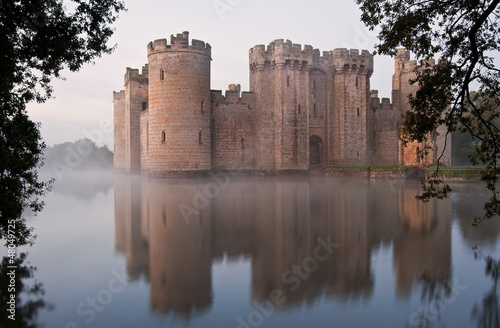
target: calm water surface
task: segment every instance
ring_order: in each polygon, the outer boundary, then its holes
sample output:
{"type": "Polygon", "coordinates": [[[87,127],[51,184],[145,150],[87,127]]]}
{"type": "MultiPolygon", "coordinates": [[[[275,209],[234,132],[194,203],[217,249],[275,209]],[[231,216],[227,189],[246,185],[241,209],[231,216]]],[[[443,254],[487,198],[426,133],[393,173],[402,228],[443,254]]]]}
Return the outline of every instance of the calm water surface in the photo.
{"type": "Polygon", "coordinates": [[[54,306],[40,311],[36,322],[50,328],[91,327],[459,327],[498,327],[499,305],[494,277],[486,271],[488,255],[500,261],[500,222],[487,222],[477,229],[470,226],[473,216],[481,213],[482,203],[488,196],[479,184],[456,185],[451,199],[423,204],[415,202],[418,186],[417,182],[350,180],[320,177],[239,177],[223,174],[202,179],[160,179],[114,177],[109,174],[96,177],[65,177],[47,197],[45,211],[31,220],[38,236],[35,246],[29,249],[28,262],[37,267],[36,278],[46,289],[45,300],[54,306]]]}

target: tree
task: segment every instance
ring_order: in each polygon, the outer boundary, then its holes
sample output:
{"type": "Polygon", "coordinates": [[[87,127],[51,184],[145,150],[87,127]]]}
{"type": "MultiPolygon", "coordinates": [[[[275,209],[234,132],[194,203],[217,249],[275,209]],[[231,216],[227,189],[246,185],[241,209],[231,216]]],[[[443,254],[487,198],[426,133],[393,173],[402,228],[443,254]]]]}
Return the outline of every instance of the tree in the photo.
{"type": "MultiPolygon", "coordinates": [[[[362,11],[361,20],[372,30],[379,27],[378,42],[375,53],[390,55],[395,55],[397,47],[404,47],[414,53],[417,59],[439,58],[439,65],[425,67],[416,70],[416,78],[410,82],[417,84],[419,90],[408,98],[412,109],[406,113],[403,120],[403,142],[426,142],[431,134],[441,125],[447,126],[447,140],[454,131],[471,134],[474,149],[470,157],[471,163],[486,165],[481,176],[492,196],[484,205],[483,217],[476,217],[472,223],[476,225],[500,214],[500,201],[496,186],[499,178],[500,134],[499,126],[495,122],[499,118],[500,92],[500,70],[495,65],[494,54],[498,54],[500,46],[499,6],[500,0],[468,0],[458,1],[436,0],[417,1],[411,0],[356,0],[362,11]],[[477,88],[477,94],[472,92],[472,88],[477,88]]],[[[433,174],[422,180],[423,192],[417,198],[426,202],[431,198],[442,198],[447,197],[452,188],[443,180],[439,164],[433,174]]]]}
{"type": "Polygon", "coordinates": [[[56,173],[56,177],[60,177],[64,172],[94,170],[111,170],[113,167],[113,154],[106,145],[99,147],[93,140],[87,139],[81,139],[74,142],[67,142],[49,147],[44,151],[44,165],[43,169],[56,173]]]}
{"type": "Polygon", "coordinates": [[[39,313],[43,310],[53,311],[54,305],[45,301],[45,289],[42,283],[36,280],[36,274],[37,268],[29,263],[27,259],[28,253],[21,253],[18,257],[13,260],[9,257],[3,257],[0,261],[0,310],[2,314],[0,317],[0,326],[7,328],[13,327],[18,328],[34,328],[41,327],[37,322],[39,313]],[[14,265],[16,269],[15,275],[11,273],[14,265]]]}
{"type": "Polygon", "coordinates": [[[42,209],[44,203],[38,198],[50,189],[51,181],[39,181],[37,170],[42,164],[42,157],[45,146],[41,137],[38,125],[30,120],[26,111],[26,104],[33,101],[44,102],[52,96],[51,79],[61,77],[62,70],[77,71],[85,64],[104,54],[110,54],[116,46],[109,46],[108,42],[114,31],[111,26],[118,16],[118,12],[125,10],[123,2],[115,0],[72,0],[63,2],[75,8],[67,9],[61,0],[5,0],[0,2],[0,106],[0,239],[6,239],[9,231],[13,233],[15,238],[9,239],[19,245],[33,242],[33,235],[22,216],[27,207],[36,213],[42,209]]]}

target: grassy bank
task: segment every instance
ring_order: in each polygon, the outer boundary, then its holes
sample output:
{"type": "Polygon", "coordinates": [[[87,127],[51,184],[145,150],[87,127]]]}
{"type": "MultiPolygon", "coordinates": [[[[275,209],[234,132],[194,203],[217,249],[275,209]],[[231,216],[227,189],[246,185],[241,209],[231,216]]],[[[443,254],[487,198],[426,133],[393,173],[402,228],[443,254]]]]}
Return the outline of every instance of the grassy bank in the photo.
{"type": "MultiPolygon", "coordinates": [[[[481,171],[485,168],[482,166],[449,166],[447,167],[439,167],[445,179],[457,180],[474,181],[479,181],[480,179],[481,171]]],[[[431,166],[425,170],[427,175],[432,174],[435,170],[437,166],[431,166]]]]}
{"type": "MultiPolygon", "coordinates": [[[[343,176],[379,178],[390,178],[407,179],[418,178],[422,177],[424,173],[424,169],[418,167],[390,165],[333,165],[331,166],[326,166],[324,169],[325,174],[335,176],[343,176]]],[[[449,180],[468,181],[479,181],[481,172],[484,167],[478,166],[451,166],[447,167],[439,167],[445,179],[449,180]]],[[[431,175],[437,167],[435,166],[431,166],[425,169],[425,175],[431,175]]]]}
{"type": "Polygon", "coordinates": [[[414,178],[418,178],[422,173],[421,169],[415,167],[391,165],[333,165],[325,167],[325,174],[335,176],[343,176],[379,178],[395,178],[399,179],[414,178]]]}

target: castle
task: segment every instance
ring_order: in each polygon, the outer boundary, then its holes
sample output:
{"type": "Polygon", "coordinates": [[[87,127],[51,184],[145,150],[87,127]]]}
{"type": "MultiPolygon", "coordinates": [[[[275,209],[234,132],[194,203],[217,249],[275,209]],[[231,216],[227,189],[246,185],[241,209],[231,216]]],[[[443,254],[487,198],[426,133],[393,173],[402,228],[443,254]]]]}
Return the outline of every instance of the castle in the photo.
{"type": "MultiPolygon", "coordinates": [[[[249,50],[250,67],[250,92],[241,92],[239,85],[230,85],[226,92],[210,89],[211,47],[208,43],[193,39],[190,44],[188,31],[170,37],[170,43],[165,39],[156,40],[147,46],[148,62],[141,70],[127,68],[125,76],[125,89],[114,93],[114,165],[116,170],[147,172],[153,174],[218,170],[255,170],[264,171],[307,170],[311,164],[332,165],[414,165],[435,163],[443,148],[445,132],[438,130],[433,139],[433,150],[423,157],[419,155],[424,147],[418,143],[403,146],[399,139],[401,117],[410,107],[407,100],[409,94],[415,92],[417,87],[408,82],[415,74],[416,61],[411,61],[409,52],[400,48],[395,59],[392,99],[379,99],[377,91],[370,91],[370,80],[373,70],[373,55],[366,51],[339,49],[322,52],[308,45],[302,46],[289,41],[275,40],[267,46],[257,45],[249,50]]],[[[447,165],[451,160],[450,146],[441,159],[447,165]]]]}

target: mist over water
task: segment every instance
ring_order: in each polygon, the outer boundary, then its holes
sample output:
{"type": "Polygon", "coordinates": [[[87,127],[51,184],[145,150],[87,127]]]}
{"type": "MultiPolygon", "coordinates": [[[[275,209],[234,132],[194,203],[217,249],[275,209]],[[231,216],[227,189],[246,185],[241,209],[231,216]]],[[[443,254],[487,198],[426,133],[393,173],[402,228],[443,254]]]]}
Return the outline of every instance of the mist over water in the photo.
{"type": "Polygon", "coordinates": [[[44,283],[47,300],[55,305],[54,311],[41,312],[39,321],[49,327],[264,327],[408,327],[419,326],[480,327],[481,318],[498,314],[498,307],[493,304],[492,276],[485,273],[486,260],[490,255],[499,260],[499,221],[486,222],[478,228],[470,227],[474,215],[481,214],[482,203],[488,196],[481,185],[471,184],[456,185],[451,199],[421,203],[414,201],[419,189],[418,181],[345,179],[320,176],[254,177],[236,176],[224,172],[201,178],[176,178],[166,179],[118,175],[105,171],[97,177],[87,174],[64,177],[47,197],[45,210],[32,221],[39,237],[29,256],[31,262],[38,267],[37,279],[44,283]]]}

